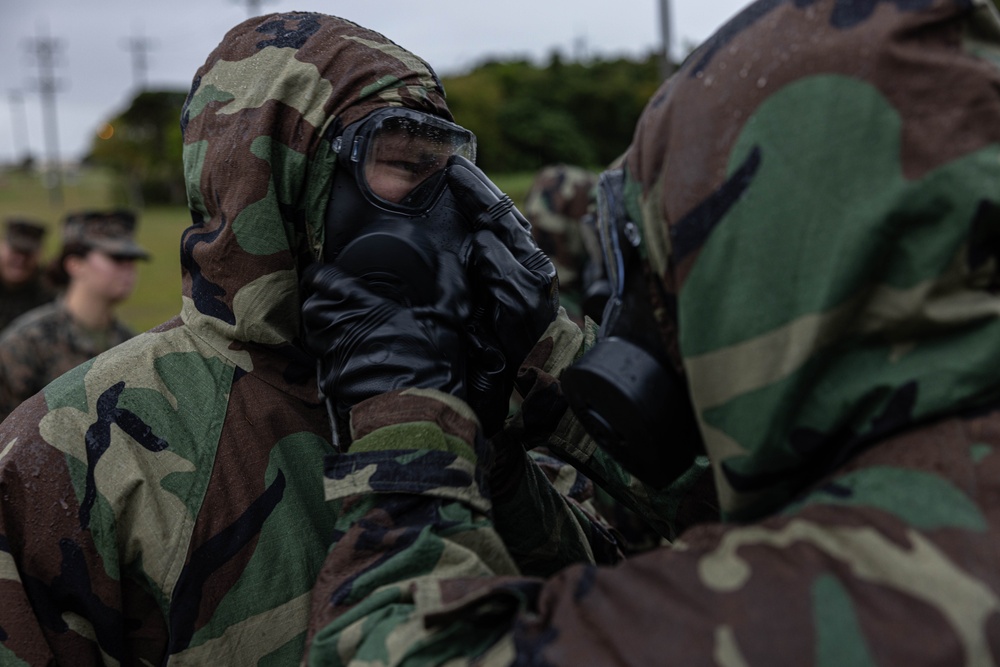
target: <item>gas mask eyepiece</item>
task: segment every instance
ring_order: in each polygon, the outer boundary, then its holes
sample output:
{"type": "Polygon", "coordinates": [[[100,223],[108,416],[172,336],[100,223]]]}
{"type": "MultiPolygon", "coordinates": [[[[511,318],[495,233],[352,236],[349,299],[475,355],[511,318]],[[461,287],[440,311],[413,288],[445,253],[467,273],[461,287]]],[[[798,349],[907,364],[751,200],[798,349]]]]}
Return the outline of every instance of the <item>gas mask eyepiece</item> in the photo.
{"type": "Polygon", "coordinates": [[[660,337],[641,268],[639,248],[641,241],[639,229],[628,217],[624,201],[624,169],[604,171],[598,185],[598,224],[610,295],[604,310],[597,343],[577,362],[562,373],[561,384],[573,412],[596,442],[636,477],[657,488],[664,487],[686,471],[703,449],[686,383],[667,358],[664,344],[660,337]]]}
{"type": "Polygon", "coordinates": [[[347,168],[367,200],[378,208],[417,216],[433,205],[443,186],[443,173],[452,155],[460,155],[474,162],[476,155],[476,139],[472,133],[458,125],[429,114],[401,107],[387,107],[374,112],[363,119],[347,127],[344,132],[333,139],[333,150],[338,156],[338,169],[347,168]]]}

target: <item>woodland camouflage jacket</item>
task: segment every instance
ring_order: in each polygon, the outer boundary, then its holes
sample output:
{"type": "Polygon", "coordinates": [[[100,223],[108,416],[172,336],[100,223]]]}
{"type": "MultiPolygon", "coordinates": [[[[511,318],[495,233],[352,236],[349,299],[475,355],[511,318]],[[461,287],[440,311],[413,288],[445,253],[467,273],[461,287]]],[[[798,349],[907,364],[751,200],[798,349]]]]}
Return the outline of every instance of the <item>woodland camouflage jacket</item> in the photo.
{"type": "MultiPolygon", "coordinates": [[[[181,241],[183,302],[180,316],[67,373],[22,405],[0,427],[0,663],[4,665],[297,665],[302,655],[312,587],[334,530],[335,506],[324,502],[323,456],[330,452],[328,419],[317,397],[314,363],[294,345],[299,326],[298,276],[304,265],[319,258],[334,161],[324,134],[332,123],[350,124],[380,106],[403,105],[450,118],[439,81],[424,62],[376,33],[334,17],[305,13],[258,17],[233,28],[196,75],[183,115],[184,162],[192,220],[181,241]]],[[[575,557],[592,555],[586,539],[570,540],[591,531],[587,517],[558,497],[532,467],[525,479],[538,481],[552,502],[538,527],[575,557]]],[[[615,543],[597,527],[592,533],[612,559],[615,543]]]]}
{"type": "MultiPolygon", "coordinates": [[[[337,510],[338,537],[316,587],[308,658],[310,665],[616,665],[979,665],[1000,663],[1000,71],[996,57],[1000,27],[995,8],[979,0],[761,0],[750,5],[697,50],[649,102],[626,160],[628,209],[639,226],[658,318],[674,361],[687,377],[726,520],[688,529],[673,546],[638,555],[615,567],[573,566],[547,579],[517,577],[490,540],[489,448],[476,439],[467,408],[432,392],[410,390],[376,397],[354,407],[355,442],[349,454],[327,460],[327,493],[337,510]]],[[[566,452],[586,463],[591,454],[565,440],[566,452]]]]}

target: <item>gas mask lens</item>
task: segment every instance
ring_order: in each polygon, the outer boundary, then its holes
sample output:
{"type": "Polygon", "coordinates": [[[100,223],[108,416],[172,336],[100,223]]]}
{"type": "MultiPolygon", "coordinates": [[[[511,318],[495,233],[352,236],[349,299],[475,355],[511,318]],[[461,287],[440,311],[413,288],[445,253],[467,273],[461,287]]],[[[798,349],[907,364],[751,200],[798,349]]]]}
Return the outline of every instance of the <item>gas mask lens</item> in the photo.
{"type": "Polygon", "coordinates": [[[402,108],[386,108],[349,127],[334,143],[334,150],[339,153],[349,146],[346,157],[365,196],[374,204],[396,211],[419,212],[431,206],[442,189],[444,170],[451,155],[461,155],[474,162],[476,151],[475,137],[471,132],[455,124],[421,112],[402,108]]]}

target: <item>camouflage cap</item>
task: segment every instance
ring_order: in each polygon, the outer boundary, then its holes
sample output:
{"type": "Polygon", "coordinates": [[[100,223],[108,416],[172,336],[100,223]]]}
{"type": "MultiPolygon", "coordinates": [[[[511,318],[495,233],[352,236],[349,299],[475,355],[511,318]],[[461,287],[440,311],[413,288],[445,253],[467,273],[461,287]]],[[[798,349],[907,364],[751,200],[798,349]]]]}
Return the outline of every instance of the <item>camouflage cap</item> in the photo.
{"type": "Polygon", "coordinates": [[[545,167],[537,173],[525,200],[524,213],[532,226],[532,233],[540,247],[552,258],[558,272],[561,288],[575,288],[581,271],[588,258],[589,250],[581,228],[581,223],[594,203],[597,175],[579,166],[559,164],[545,167]]]}
{"type": "Polygon", "coordinates": [[[137,244],[134,239],[135,228],[137,223],[136,217],[132,212],[122,210],[112,211],[91,211],[72,213],[67,216],[64,222],[63,239],[64,245],[77,244],[115,256],[146,260],[150,257],[148,252],[137,244]]]}
{"type": "Polygon", "coordinates": [[[7,219],[4,239],[14,249],[27,253],[36,253],[41,249],[42,241],[47,231],[44,225],[36,222],[24,219],[7,219]]]}

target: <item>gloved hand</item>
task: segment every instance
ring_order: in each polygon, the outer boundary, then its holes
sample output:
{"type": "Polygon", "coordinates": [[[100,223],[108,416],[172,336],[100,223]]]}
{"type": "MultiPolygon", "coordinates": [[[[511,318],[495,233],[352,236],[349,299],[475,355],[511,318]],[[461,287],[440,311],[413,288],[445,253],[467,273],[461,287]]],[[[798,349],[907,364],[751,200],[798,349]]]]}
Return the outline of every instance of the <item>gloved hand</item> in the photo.
{"type": "Polygon", "coordinates": [[[431,305],[406,307],[388,295],[378,294],[366,281],[353,277],[334,265],[314,264],[304,271],[301,284],[304,298],[302,313],[304,346],[318,359],[319,388],[332,406],[335,419],[334,440],[349,443],[347,428],[350,408],[367,398],[400,388],[432,388],[465,398],[467,345],[463,330],[470,310],[465,279],[456,257],[443,254],[437,276],[439,298],[431,305]]]}
{"type": "Polygon", "coordinates": [[[507,402],[519,366],[555,317],[559,309],[558,284],[554,265],[535,243],[530,233],[530,225],[513,204],[479,168],[461,156],[451,158],[447,172],[450,188],[461,212],[470,221],[473,232],[468,272],[473,296],[474,310],[469,332],[475,358],[487,359],[486,368],[472,368],[469,401],[481,416],[487,438],[500,429],[507,410],[507,402]]]}

